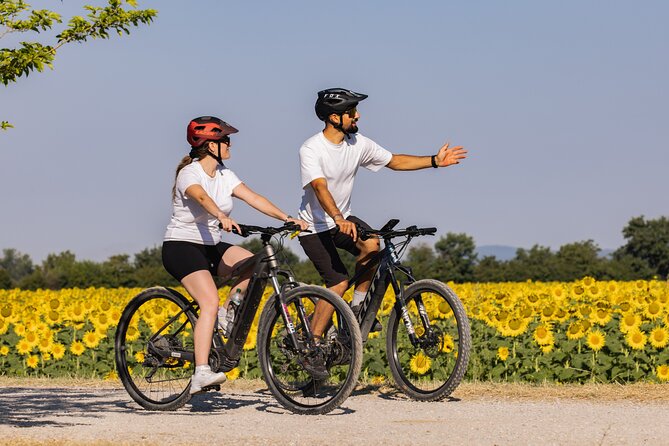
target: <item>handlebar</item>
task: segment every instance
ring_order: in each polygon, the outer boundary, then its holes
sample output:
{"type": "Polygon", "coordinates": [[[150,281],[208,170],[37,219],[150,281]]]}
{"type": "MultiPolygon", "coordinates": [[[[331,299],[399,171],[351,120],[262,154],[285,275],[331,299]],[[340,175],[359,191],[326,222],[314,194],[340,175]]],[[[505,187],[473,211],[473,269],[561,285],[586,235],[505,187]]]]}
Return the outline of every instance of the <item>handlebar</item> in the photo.
{"type": "Polygon", "coordinates": [[[374,236],[376,236],[380,238],[389,239],[397,237],[409,236],[411,237],[427,235],[434,235],[438,229],[434,227],[420,228],[414,225],[401,230],[393,230],[392,227],[399,221],[395,220],[392,220],[380,230],[374,229],[366,229],[357,225],[358,237],[363,240],[366,240],[374,236]]]}
{"type": "Polygon", "coordinates": [[[298,224],[292,223],[286,223],[282,226],[278,227],[262,227],[258,226],[238,224],[242,231],[240,234],[235,227],[232,228],[232,232],[239,235],[243,237],[247,237],[253,234],[262,234],[271,236],[279,233],[300,231],[305,232],[312,232],[307,230],[302,230],[298,224]]]}

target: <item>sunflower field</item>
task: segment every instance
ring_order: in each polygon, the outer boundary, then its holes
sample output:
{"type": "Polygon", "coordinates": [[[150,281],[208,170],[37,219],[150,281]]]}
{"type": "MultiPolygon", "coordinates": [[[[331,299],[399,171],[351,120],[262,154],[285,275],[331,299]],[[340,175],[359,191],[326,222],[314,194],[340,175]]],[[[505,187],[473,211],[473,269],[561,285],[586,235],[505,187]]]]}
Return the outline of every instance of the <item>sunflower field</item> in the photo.
{"type": "MultiPolygon", "coordinates": [[[[542,283],[538,282],[449,284],[462,300],[469,316],[472,330],[472,352],[467,378],[473,380],[574,383],[579,382],[669,382],[669,284],[663,281],[603,282],[587,277],[579,281],[566,283],[542,283]]],[[[77,289],[25,291],[21,290],[0,290],[0,375],[99,378],[117,380],[114,368],[114,331],[124,307],[141,290],[130,288],[89,288],[77,289]]],[[[384,382],[390,375],[385,354],[385,329],[380,333],[373,333],[366,343],[362,376],[372,382],[384,382]]],[[[229,378],[258,378],[260,374],[255,350],[258,315],[248,339],[239,366],[228,374],[229,378]]],[[[419,352],[411,362],[411,371],[418,377],[429,372],[430,362],[419,352]]],[[[389,290],[380,309],[379,318],[384,327],[394,303],[394,295],[389,290]]],[[[222,298],[229,290],[224,288],[219,291],[222,298]]],[[[264,300],[272,293],[268,288],[264,300]]],[[[425,300],[429,308],[429,295],[425,300]]]]}

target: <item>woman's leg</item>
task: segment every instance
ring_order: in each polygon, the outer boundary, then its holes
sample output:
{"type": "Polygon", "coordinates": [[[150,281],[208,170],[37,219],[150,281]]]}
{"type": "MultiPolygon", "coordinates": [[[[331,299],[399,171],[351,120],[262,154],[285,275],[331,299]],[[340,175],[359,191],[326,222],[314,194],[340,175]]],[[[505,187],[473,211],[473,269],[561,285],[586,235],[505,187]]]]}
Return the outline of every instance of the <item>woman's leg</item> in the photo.
{"type": "Polygon", "coordinates": [[[209,352],[211,347],[214,328],[216,322],[219,303],[218,291],[215,283],[209,271],[205,270],[199,270],[185,276],[181,282],[188,292],[196,301],[200,308],[200,314],[194,330],[194,338],[195,360],[196,366],[208,365],[209,352]]]}
{"type": "MultiPolygon", "coordinates": [[[[234,268],[242,262],[253,255],[250,251],[238,246],[232,246],[226,250],[219,264],[217,272],[220,277],[226,278],[230,276],[234,268]]],[[[239,288],[244,295],[250,278],[252,275],[253,271],[250,267],[248,270],[244,271],[230,287],[230,292],[224,304],[227,309],[230,295],[239,288]]]]}

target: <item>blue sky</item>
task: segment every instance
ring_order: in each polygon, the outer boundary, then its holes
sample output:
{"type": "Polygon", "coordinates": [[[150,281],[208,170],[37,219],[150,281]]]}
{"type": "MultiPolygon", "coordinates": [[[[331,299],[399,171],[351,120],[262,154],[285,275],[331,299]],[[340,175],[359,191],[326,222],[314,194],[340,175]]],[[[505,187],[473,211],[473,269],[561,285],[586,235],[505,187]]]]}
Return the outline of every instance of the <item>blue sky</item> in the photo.
{"type": "MultiPolygon", "coordinates": [[[[0,184],[3,208],[0,223],[0,248],[15,248],[40,262],[48,253],[71,250],[81,259],[103,260],[112,254],[133,253],[160,243],[170,214],[170,194],[176,163],[188,152],[184,131],[189,118],[214,113],[241,129],[234,138],[229,166],[252,188],[294,214],[300,201],[298,150],[302,142],[322,128],[312,109],[318,89],[344,86],[370,95],[359,107],[361,132],[393,152],[430,156],[446,141],[467,147],[470,157],[456,168],[400,173],[384,169],[378,173],[360,170],[353,198],[353,211],[376,227],[395,216],[403,223],[438,227],[439,233],[462,232],[472,235],[478,245],[551,246],[592,238],[603,249],[623,245],[622,229],[632,216],[667,216],[667,179],[669,127],[669,3],[662,1],[463,2],[431,1],[418,2],[370,1],[347,3],[301,1],[251,2],[140,0],[140,6],[160,10],[154,24],[133,30],[130,36],[63,47],[52,71],[36,73],[0,90],[0,119],[12,121],[16,128],[0,134],[0,184]]],[[[273,221],[238,202],[232,216],[244,224],[269,224],[273,221]]],[[[44,2],[32,1],[33,6],[53,8],[67,16],[79,13],[84,1],[44,2]]],[[[0,47],[11,47],[17,36],[0,39],[0,47]]]]}

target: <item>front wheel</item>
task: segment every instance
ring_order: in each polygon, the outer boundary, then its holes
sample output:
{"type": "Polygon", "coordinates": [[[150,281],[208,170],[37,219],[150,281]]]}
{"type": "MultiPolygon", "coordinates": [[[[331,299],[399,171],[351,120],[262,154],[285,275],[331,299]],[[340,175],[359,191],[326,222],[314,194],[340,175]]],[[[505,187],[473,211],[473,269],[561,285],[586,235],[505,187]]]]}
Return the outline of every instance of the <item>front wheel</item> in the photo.
{"type": "Polygon", "coordinates": [[[406,394],[415,400],[428,401],[440,400],[451,394],[461,381],[466,371],[469,359],[471,346],[470,326],[462,304],[454,292],[443,283],[435,280],[419,280],[403,290],[407,313],[403,316],[397,305],[389,317],[386,344],[386,352],[392,375],[397,386],[406,394]],[[414,333],[410,335],[405,318],[410,320],[414,333]]]}
{"type": "Polygon", "coordinates": [[[132,299],[123,312],[118,325],[115,338],[115,360],[118,375],[128,393],[141,406],[150,410],[174,410],[184,405],[190,398],[189,392],[194,363],[183,358],[188,355],[192,360],[193,345],[193,330],[196,320],[196,316],[186,298],[174,290],[161,287],[154,287],[143,291],[132,299]]]}
{"type": "Polygon", "coordinates": [[[285,293],[287,311],[294,326],[295,337],[290,336],[289,329],[282,314],[279,297],[275,295],[268,300],[261,316],[258,333],[258,346],[259,364],[264,378],[271,392],[283,406],[297,414],[325,414],[342,404],[356,386],[362,363],[362,344],[360,330],[354,314],[342,298],[327,289],[316,286],[300,286],[285,293]],[[315,340],[312,335],[311,324],[318,301],[320,311],[326,303],[335,308],[322,337],[315,340]],[[313,363],[321,363],[327,371],[320,375],[314,374],[313,363]]]}

